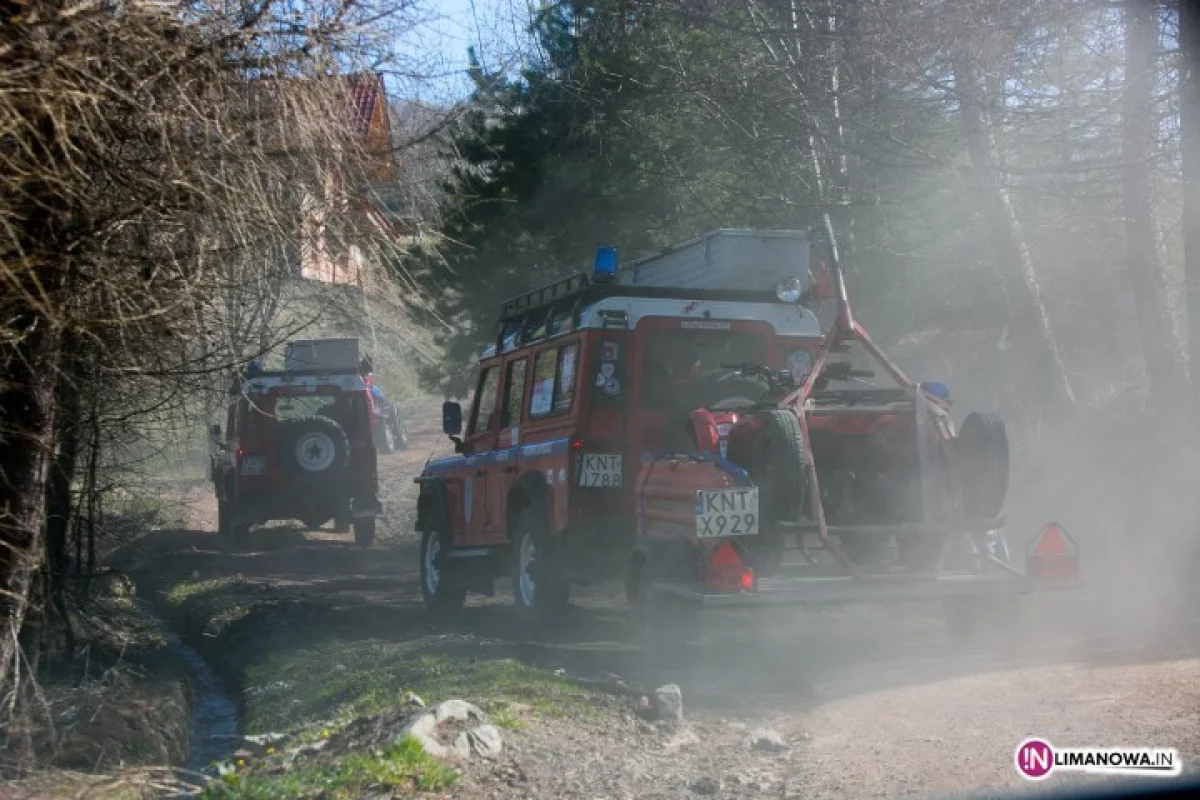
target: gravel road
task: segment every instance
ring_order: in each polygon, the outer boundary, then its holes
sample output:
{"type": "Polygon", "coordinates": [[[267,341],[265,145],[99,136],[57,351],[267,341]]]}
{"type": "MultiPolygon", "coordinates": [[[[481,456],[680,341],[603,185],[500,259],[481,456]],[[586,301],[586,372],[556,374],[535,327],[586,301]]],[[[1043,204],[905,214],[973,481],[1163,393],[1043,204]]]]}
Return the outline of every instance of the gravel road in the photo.
{"type": "MultiPolygon", "coordinates": [[[[1013,768],[1013,749],[1029,735],[1067,746],[1177,747],[1188,770],[1200,757],[1200,620],[1193,603],[1175,602],[1167,590],[1140,598],[1115,592],[1103,579],[1078,595],[1029,599],[1018,637],[968,651],[950,642],[935,608],[865,607],[817,613],[783,610],[770,615],[718,621],[706,643],[675,667],[649,675],[640,669],[638,651],[625,643],[622,601],[600,592],[581,594],[566,633],[531,641],[514,629],[504,593],[470,607],[454,630],[467,650],[512,649],[527,660],[582,676],[614,674],[633,682],[676,683],[682,687],[686,718],[683,727],[656,727],[627,712],[596,720],[551,719],[506,735],[505,755],[495,764],[471,768],[457,796],[562,798],[743,797],[867,797],[1031,790],[1013,768]],[[754,729],[767,729],[774,744],[756,748],[747,744],[754,729]]],[[[419,606],[411,481],[430,451],[440,448],[437,430],[413,429],[413,449],[382,460],[389,512],[379,544],[367,552],[353,548],[340,536],[317,532],[293,547],[225,555],[196,536],[160,562],[164,569],[207,576],[233,572],[345,605],[394,609],[400,621],[390,635],[403,637],[406,625],[428,626],[419,606]]],[[[193,529],[212,530],[212,510],[202,491],[194,496],[193,529]]],[[[1036,789],[1054,791],[1075,781],[1056,774],[1036,789]]]]}

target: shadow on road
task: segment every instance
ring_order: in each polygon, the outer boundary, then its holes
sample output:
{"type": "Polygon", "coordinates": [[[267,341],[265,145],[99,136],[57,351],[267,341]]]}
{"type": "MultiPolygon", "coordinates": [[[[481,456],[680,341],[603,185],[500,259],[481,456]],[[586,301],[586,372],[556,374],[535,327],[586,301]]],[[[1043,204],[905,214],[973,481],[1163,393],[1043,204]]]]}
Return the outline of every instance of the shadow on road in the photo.
{"type": "Polygon", "coordinates": [[[863,606],[822,613],[782,608],[769,614],[710,619],[705,640],[666,663],[650,666],[632,643],[623,601],[581,590],[577,604],[551,629],[532,629],[519,625],[505,594],[475,600],[451,621],[429,617],[420,601],[416,542],[407,540],[365,549],[330,533],[304,534],[296,529],[276,528],[257,531],[239,548],[227,548],[212,532],[161,531],[145,539],[140,581],[164,589],[181,581],[232,576],[270,591],[274,601],[302,606],[303,614],[288,624],[286,647],[300,649],[323,643],[414,642],[409,655],[448,654],[472,659],[507,658],[584,677],[611,672],[639,685],[679,682],[693,707],[730,710],[799,708],[857,694],[952,680],[973,675],[1059,664],[1116,665],[1197,658],[1200,630],[1195,615],[1178,615],[1175,609],[1112,615],[1089,596],[1026,598],[1022,623],[1014,635],[969,649],[950,640],[936,608],[863,606]]]}

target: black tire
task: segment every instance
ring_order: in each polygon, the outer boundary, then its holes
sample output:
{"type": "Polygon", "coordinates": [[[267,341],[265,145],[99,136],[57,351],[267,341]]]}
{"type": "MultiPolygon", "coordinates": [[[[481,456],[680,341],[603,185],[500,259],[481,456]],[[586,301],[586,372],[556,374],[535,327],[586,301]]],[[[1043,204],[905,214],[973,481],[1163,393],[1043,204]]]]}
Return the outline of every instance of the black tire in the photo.
{"type": "Polygon", "coordinates": [[[337,513],[333,521],[333,531],[336,533],[345,533],[350,532],[352,525],[352,519],[350,509],[347,505],[337,513]]]}
{"type": "Polygon", "coordinates": [[[229,504],[224,500],[218,499],[217,524],[217,532],[220,537],[224,539],[230,538],[231,534],[231,512],[229,508],[229,504]]]}
{"type": "Polygon", "coordinates": [[[514,602],[518,615],[527,621],[546,621],[562,611],[569,605],[570,585],[565,581],[535,581],[531,573],[536,570],[537,557],[544,552],[545,527],[535,508],[530,506],[524,509],[517,521],[512,544],[512,578],[514,602]]]}
{"type": "Polygon", "coordinates": [[[218,500],[218,536],[227,543],[233,545],[242,545],[248,537],[250,528],[249,524],[238,520],[233,503],[229,501],[218,500]]]}
{"type": "Polygon", "coordinates": [[[420,577],[423,600],[428,611],[437,615],[452,615],[462,610],[468,592],[458,584],[450,566],[442,556],[444,552],[445,538],[439,526],[432,526],[427,530],[422,532],[420,555],[420,577]]]}
{"type": "Polygon", "coordinates": [[[756,441],[750,473],[759,490],[760,535],[747,541],[748,548],[755,559],[754,569],[767,575],[778,566],[784,548],[783,523],[798,522],[801,518],[808,486],[803,435],[798,418],[792,410],[778,409],[759,413],[763,424],[756,441]]]}
{"type": "Polygon", "coordinates": [[[344,470],[348,460],[349,444],[345,433],[337,422],[327,417],[313,416],[298,419],[281,421],[278,426],[281,440],[280,455],[284,468],[293,478],[310,481],[324,481],[344,470]]]}
{"type": "Polygon", "coordinates": [[[993,519],[1001,513],[1009,486],[1010,456],[1008,440],[1004,423],[997,414],[973,412],[967,416],[958,432],[956,443],[963,493],[963,510],[969,518],[993,519]]]}
{"type": "Polygon", "coordinates": [[[363,547],[369,547],[374,543],[377,521],[374,516],[357,518],[353,520],[352,525],[354,538],[356,545],[363,547]]]}

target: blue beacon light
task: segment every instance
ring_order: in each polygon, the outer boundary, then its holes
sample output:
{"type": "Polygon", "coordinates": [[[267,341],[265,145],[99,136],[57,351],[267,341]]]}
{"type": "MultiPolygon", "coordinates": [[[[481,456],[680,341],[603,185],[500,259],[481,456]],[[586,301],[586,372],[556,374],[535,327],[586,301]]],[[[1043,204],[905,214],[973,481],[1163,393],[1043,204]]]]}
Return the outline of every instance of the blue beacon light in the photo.
{"type": "Polygon", "coordinates": [[[616,280],[618,269],[618,251],[616,247],[602,245],[598,247],[596,252],[593,271],[593,281],[597,283],[609,283],[616,280]]]}
{"type": "Polygon", "coordinates": [[[950,393],[947,385],[940,382],[923,382],[920,387],[928,393],[946,402],[950,402],[950,393]]]}

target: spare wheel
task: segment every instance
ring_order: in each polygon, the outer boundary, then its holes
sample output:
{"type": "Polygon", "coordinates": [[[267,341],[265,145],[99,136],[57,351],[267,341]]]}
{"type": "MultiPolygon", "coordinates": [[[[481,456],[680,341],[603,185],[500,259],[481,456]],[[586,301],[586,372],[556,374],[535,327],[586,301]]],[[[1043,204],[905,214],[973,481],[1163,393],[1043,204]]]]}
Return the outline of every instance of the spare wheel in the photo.
{"type": "Polygon", "coordinates": [[[325,477],[342,469],[346,464],[348,452],[348,441],[344,432],[337,422],[327,417],[314,416],[281,422],[280,427],[282,436],[281,455],[285,468],[289,473],[301,477],[325,477]]]}
{"type": "Polygon", "coordinates": [[[793,411],[786,409],[774,409],[758,413],[762,423],[755,444],[752,467],[749,471],[759,491],[760,535],[745,543],[755,556],[754,567],[764,574],[771,574],[781,559],[784,542],[779,523],[796,522],[800,520],[807,489],[804,441],[799,420],[793,411]]]}
{"type": "Polygon", "coordinates": [[[1000,514],[1008,491],[1010,462],[1009,447],[1005,425],[997,414],[973,412],[968,415],[959,429],[956,444],[963,490],[963,509],[968,517],[992,519],[1000,514]]]}

